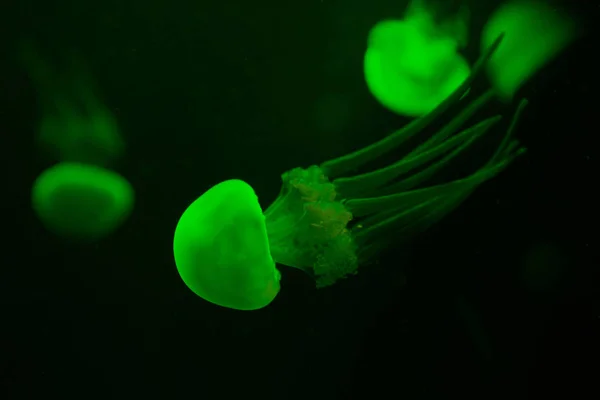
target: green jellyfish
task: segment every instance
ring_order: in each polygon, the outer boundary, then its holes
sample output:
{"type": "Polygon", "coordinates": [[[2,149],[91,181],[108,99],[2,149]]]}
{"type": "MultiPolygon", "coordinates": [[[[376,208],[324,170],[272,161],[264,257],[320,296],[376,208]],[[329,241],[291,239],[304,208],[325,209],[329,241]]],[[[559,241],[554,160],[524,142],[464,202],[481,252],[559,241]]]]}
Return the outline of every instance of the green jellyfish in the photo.
{"type": "Polygon", "coordinates": [[[42,172],[32,186],[32,207],[45,227],[50,231],[65,238],[84,240],[98,240],[113,232],[128,216],[132,208],[134,196],[132,187],[127,180],[115,172],[104,167],[123,154],[124,144],[115,119],[109,109],[96,97],[92,80],[76,57],[72,59],[71,67],[64,73],[59,73],[39,56],[33,45],[24,41],[20,47],[18,55],[38,92],[41,108],[41,119],[36,138],[39,145],[58,159],[59,163],[42,172]]]}
{"type": "Polygon", "coordinates": [[[470,68],[463,56],[458,53],[458,49],[466,44],[467,14],[463,11],[444,17],[426,7],[423,1],[415,0],[409,5],[403,20],[389,20],[378,23],[369,33],[368,46],[364,59],[364,67],[366,82],[371,92],[382,105],[399,114],[416,117],[430,112],[460,86],[470,74],[470,68]]]}
{"type": "Polygon", "coordinates": [[[49,168],[42,172],[33,184],[32,193],[32,207],[46,228],[50,231],[60,236],[80,240],[89,240],[93,241],[104,237],[111,233],[126,219],[132,208],[134,196],[133,190],[129,182],[118,174],[107,169],[87,164],[63,162],[49,168]]]}
{"type": "Polygon", "coordinates": [[[192,203],[181,216],[175,231],[173,248],[176,265],[179,273],[186,285],[197,295],[211,302],[226,307],[243,310],[251,310],[261,308],[269,304],[279,292],[280,275],[271,256],[264,216],[256,195],[251,187],[241,180],[228,180],[213,187],[192,203]]]}
{"type": "MultiPolygon", "coordinates": [[[[491,78],[492,88],[469,101],[471,84],[489,64],[506,35],[519,29],[521,22],[506,26],[508,32],[498,31],[494,40],[483,47],[482,55],[470,70],[457,51],[461,44],[460,29],[447,28],[461,26],[422,14],[424,1],[416,0],[403,21],[385,21],[376,25],[370,35],[364,64],[367,83],[373,95],[386,107],[400,114],[419,116],[404,127],[360,150],[307,168],[295,168],[283,174],[280,194],[262,213],[257,197],[249,185],[238,180],[227,181],[216,185],[190,205],[181,217],[175,230],[174,247],[175,262],[182,278],[190,289],[208,301],[230,308],[246,310],[264,307],[275,298],[279,289],[277,264],[301,269],[314,278],[317,287],[325,287],[358,272],[359,266],[368,265],[382,250],[426,230],[461,204],[474,190],[500,173],[526,150],[514,136],[518,120],[529,102],[524,99],[520,101],[497,148],[484,165],[467,176],[441,184],[428,184],[429,180],[467,150],[479,138],[500,122],[503,116],[495,115],[463,128],[470,118],[492,100],[504,96],[497,79],[502,78],[501,67],[491,78]],[[422,142],[397,161],[377,170],[368,170],[369,163],[389,153],[419,134],[422,142]],[[435,132],[427,132],[430,125],[437,124],[451,108],[458,108],[456,115],[435,132]]],[[[518,85],[530,75],[522,73],[511,79],[518,85]]]]}
{"type": "Polygon", "coordinates": [[[487,163],[471,175],[448,183],[422,187],[424,183],[500,120],[501,116],[493,116],[457,133],[461,126],[494,95],[490,90],[474,100],[446,125],[398,161],[388,166],[371,172],[351,174],[369,162],[389,152],[422,131],[439,118],[446,109],[460,101],[473,80],[500,42],[500,38],[486,52],[474,67],[470,76],[446,99],[432,111],[379,141],[358,151],[305,169],[297,168],[282,174],[283,185],[279,197],[262,213],[256,195],[249,185],[238,180],[231,180],[218,184],[192,203],[182,215],[176,227],[173,246],[176,266],[184,282],[194,293],[211,302],[230,308],[246,310],[264,307],[274,299],[279,289],[279,274],[276,263],[301,269],[315,278],[317,287],[329,286],[342,278],[356,273],[359,265],[364,264],[392,242],[424,230],[454,209],[478,186],[498,174],[525,150],[513,136],[516,122],[527,102],[521,102],[502,142],[487,163]]]}
{"type": "Polygon", "coordinates": [[[502,99],[508,101],[512,99],[516,91],[536,72],[550,61],[578,36],[578,31],[576,22],[572,15],[562,10],[537,0],[513,0],[502,4],[494,13],[488,21],[483,30],[481,44],[482,49],[489,47],[500,33],[505,32],[504,40],[487,64],[487,72],[498,96],[502,99]]]}
{"type": "Polygon", "coordinates": [[[282,174],[283,186],[280,196],[264,212],[272,256],[277,263],[305,270],[314,276],[318,287],[327,286],[348,275],[356,273],[358,266],[367,263],[373,256],[396,241],[410,237],[428,228],[455,208],[480,185],[498,174],[525,150],[514,137],[516,124],[527,103],[526,99],[521,101],[497,150],[483,166],[472,174],[457,180],[437,185],[428,186],[422,185],[467,149],[472,143],[500,121],[501,115],[492,116],[466,129],[460,129],[471,116],[494,97],[493,91],[487,91],[475,99],[444,126],[398,161],[380,169],[362,173],[356,172],[372,161],[398,147],[439,119],[446,109],[460,101],[474,79],[501,41],[500,36],[475,65],[471,74],[455,91],[432,111],[379,141],[353,153],[305,169],[297,168],[282,174]]]}

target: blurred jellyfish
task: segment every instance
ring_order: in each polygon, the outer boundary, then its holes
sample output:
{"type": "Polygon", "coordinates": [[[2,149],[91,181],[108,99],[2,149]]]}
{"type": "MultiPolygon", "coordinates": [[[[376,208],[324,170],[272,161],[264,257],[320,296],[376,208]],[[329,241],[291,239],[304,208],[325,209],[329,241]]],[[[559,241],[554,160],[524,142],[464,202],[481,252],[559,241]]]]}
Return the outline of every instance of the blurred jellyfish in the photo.
{"type": "Polygon", "coordinates": [[[111,233],[127,218],[133,206],[134,192],[129,182],[118,174],[109,170],[91,165],[74,163],[59,163],[41,173],[34,183],[32,190],[32,207],[46,228],[57,235],[74,239],[89,240],[96,240],[104,237],[111,233]]]}
{"type": "Polygon", "coordinates": [[[19,50],[19,56],[38,92],[41,108],[41,118],[36,138],[38,144],[58,159],[59,163],[42,172],[32,186],[32,207],[45,227],[55,234],[73,239],[98,240],[113,232],[128,216],[133,205],[134,193],[128,181],[117,173],[105,168],[124,153],[124,142],[115,119],[111,112],[96,96],[91,77],[77,58],[73,58],[67,73],[59,73],[41,58],[31,43],[23,42],[19,50]]]}
{"type": "Polygon", "coordinates": [[[488,48],[499,34],[504,33],[504,40],[490,60],[487,66],[488,75],[499,97],[505,100],[511,100],[516,91],[536,72],[554,58],[558,54],[576,37],[577,27],[574,19],[567,13],[549,5],[544,2],[535,0],[513,0],[502,4],[495,12],[488,21],[482,32],[481,45],[482,50],[488,48]]]}
{"type": "Polygon", "coordinates": [[[399,114],[414,117],[420,116],[430,112],[440,104],[466,80],[470,73],[470,67],[462,55],[457,50],[466,43],[467,25],[467,15],[466,11],[449,14],[441,14],[422,0],[415,0],[409,5],[403,20],[388,20],[380,22],[371,30],[368,40],[368,46],[364,59],[364,70],[367,86],[376,99],[387,108],[399,114]]]}

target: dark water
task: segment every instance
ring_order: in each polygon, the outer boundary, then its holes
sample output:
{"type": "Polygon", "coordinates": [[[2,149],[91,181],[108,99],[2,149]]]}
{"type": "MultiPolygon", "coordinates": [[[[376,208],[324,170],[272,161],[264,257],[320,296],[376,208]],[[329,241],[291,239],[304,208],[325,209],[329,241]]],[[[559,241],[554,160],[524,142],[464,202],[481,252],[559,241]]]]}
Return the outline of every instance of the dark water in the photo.
{"type": "MultiPolygon", "coordinates": [[[[401,5],[390,1],[173,1],[7,2],[2,29],[7,58],[2,67],[2,155],[5,224],[0,279],[0,398],[35,398],[280,399],[445,398],[476,395],[481,398],[540,398],[554,393],[577,399],[577,392],[596,393],[599,321],[596,272],[593,266],[598,150],[593,144],[597,134],[597,39],[589,34],[531,80],[519,93],[531,100],[517,135],[530,151],[497,178],[481,187],[465,204],[425,234],[382,255],[378,263],[330,289],[317,291],[303,273],[283,268],[282,291],[272,305],[257,312],[240,312],[213,306],[194,296],[179,279],[172,258],[172,235],[179,216],[192,199],[223,179],[238,178],[251,183],[265,206],[278,195],[281,173],[295,166],[308,166],[368,144],[407,122],[385,111],[371,98],[363,83],[362,60],[367,32],[380,19],[399,16],[401,5]],[[50,63],[59,65],[65,54],[75,53],[87,63],[103,99],[117,117],[127,143],[126,155],[113,167],[130,180],[137,194],[136,208],[126,225],[110,238],[93,246],[66,243],[44,231],[29,207],[29,190],[34,178],[53,162],[33,148],[33,138],[39,117],[35,91],[22,68],[10,56],[20,39],[33,40],[50,63]],[[401,271],[409,271],[407,285],[401,271]]],[[[472,42],[466,52],[476,58],[479,31],[495,4],[472,3],[472,42]]],[[[596,21],[598,10],[591,3],[583,15],[596,21]]]]}

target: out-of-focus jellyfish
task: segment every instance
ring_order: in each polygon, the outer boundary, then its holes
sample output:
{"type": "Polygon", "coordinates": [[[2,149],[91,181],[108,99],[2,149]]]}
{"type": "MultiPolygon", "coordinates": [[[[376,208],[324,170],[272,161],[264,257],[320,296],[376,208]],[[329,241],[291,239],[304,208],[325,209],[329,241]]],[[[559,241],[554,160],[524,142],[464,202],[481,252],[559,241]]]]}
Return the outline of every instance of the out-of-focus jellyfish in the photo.
{"type": "Polygon", "coordinates": [[[502,99],[511,100],[517,90],[535,73],[550,61],[576,37],[577,31],[576,20],[566,12],[543,2],[535,0],[513,0],[502,4],[489,19],[483,30],[481,44],[482,49],[488,48],[500,33],[504,33],[504,39],[498,49],[487,64],[487,72],[496,92],[502,99]]]}
{"type": "Polygon", "coordinates": [[[134,200],[133,190],[128,181],[115,172],[104,168],[123,153],[124,142],[118,130],[116,121],[109,109],[96,97],[91,77],[75,58],[65,73],[59,73],[40,57],[31,44],[23,43],[20,48],[19,56],[38,92],[41,108],[41,120],[36,139],[42,147],[51,151],[60,162],[41,173],[34,183],[32,189],[32,206],[45,227],[52,232],[61,236],[81,240],[98,240],[113,232],[129,215],[134,200]]]}
{"type": "Polygon", "coordinates": [[[452,39],[456,44],[459,49],[467,46],[470,17],[470,12],[467,6],[460,0],[412,0],[408,5],[405,11],[404,20],[411,20],[422,21],[421,26],[426,34],[431,37],[443,37],[452,39]]]}
{"type": "Polygon", "coordinates": [[[378,101],[387,108],[399,114],[415,117],[430,112],[460,86],[469,76],[470,68],[467,62],[458,51],[466,42],[468,12],[462,9],[449,13],[441,13],[431,1],[413,0],[409,6],[402,20],[387,20],[379,23],[371,30],[368,40],[368,46],[364,59],[364,70],[367,86],[378,101]]]}
{"type": "Polygon", "coordinates": [[[118,174],[109,170],[91,165],[75,163],[59,163],[41,173],[34,183],[32,191],[32,202],[33,208],[46,228],[50,231],[58,235],[79,240],[97,240],[113,232],[126,218],[132,209],[134,193],[130,183],[118,174]]]}
{"type": "Polygon", "coordinates": [[[249,185],[237,180],[227,181],[212,188],[193,203],[183,214],[176,228],[174,240],[175,263],[184,281],[196,294],[214,303],[237,309],[255,309],[266,305],[277,295],[279,275],[274,263],[301,269],[315,278],[317,287],[327,286],[348,275],[356,273],[359,265],[368,263],[382,250],[397,241],[423,231],[453,210],[480,185],[498,174],[525,150],[513,136],[515,125],[527,102],[521,101],[503,139],[495,152],[481,168],[466,177],[439,185],[427,186],[423,184],[447,165],[500,120],[501,116],[493,116],[461,131],[463,124],[494,96],[490,90],[474,100],[445,125],[402,158],[386,167],[363,173],[355,172],[370,162],[398,147],[439,119],[446,110],[460,100],[500,42],[500,36],[475,65],[472,74],[448,97],[432,111],[379,141],[360,150],[306,169],[296,168],[281,175],[283,183],[279,196],[262,214],[256,195],[249,185]]]}

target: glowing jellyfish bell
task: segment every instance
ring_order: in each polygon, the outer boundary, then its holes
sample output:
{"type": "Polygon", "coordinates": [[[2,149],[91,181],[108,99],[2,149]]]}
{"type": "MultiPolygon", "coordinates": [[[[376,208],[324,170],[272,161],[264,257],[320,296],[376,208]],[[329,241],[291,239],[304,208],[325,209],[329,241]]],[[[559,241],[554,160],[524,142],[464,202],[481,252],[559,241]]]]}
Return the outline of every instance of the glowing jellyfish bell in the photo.
{"type": "Polygon", "coordinates": [[[264,216],[254,190],[246,183],[240,180],[228,180],[212,187],[189,206],[182,215],[175,230],[173,246],[175,262],[181,278],[191,291],[208,301],[221,306],[241,310],[254,310],[264,307],[273,301],[279,291],[280,274],[271,255],[264,216]]]}
{"type": "Polygon", "coordinates": [[[42,172],[34,183],[32,190],[32,207],[46,228],[50,231],[63,237],[85,241],[100,239],[114,231],[128,216],[133,206],[134,192],[128,181],[113,171],[91,165],[75,163],[60,163],[42,172]]]}
{"type": "Polygon", "coordinates": [[[371,30],[364,59],[364,69],[367,86],[376,99],[387,108],[399,114],[414,117],[420,116],[430,112],[449,96],[466,80],[470,73],[470,68],[467,62],[456,50],[464,43],[465,27],[459,34],[457,29],[449,29],[447,24],[438,25],[432,13],[428,11],[421,1],[414,1],[408,9],[404,19],[382,21],[371,30]]]}

